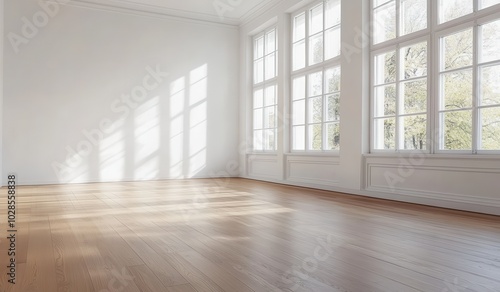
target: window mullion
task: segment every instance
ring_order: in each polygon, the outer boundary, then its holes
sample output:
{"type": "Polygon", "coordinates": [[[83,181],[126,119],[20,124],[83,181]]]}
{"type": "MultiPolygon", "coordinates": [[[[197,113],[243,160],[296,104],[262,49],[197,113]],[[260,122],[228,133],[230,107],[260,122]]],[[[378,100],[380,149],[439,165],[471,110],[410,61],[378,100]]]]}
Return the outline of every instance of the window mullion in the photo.
{"type": "MultiPolygon", "coordinates": [[[[479,59],[479,31],[480,27],[476,24],[473,28],[473,76],[472,80],[473,98],[472,107],[473,105],[472,119],[473,117],[472,126],[472,152],[476,155],[480,147],[481,136],[480,121],[480,115],[478,107],[480,104],[479,79],[478,67],[479,59]]],[[[477,0],[473,3],[475,4],[477,9],[477,0]]]]}
{"type": "Polygon", "coordinates": [[[305,67],[306,69],[309,65],[309,40],[310,34],[309,36],[310,18],[310,11],[308,8],[305,12],[305,32],[304,36],[305,36],[304,40],[305,44],[305,60],[304,60],[305,67]]]}
{"type": "Polygon", "coordinates": [[[309,148],[309,94],[308,90],[309,86],[309,75],[305,75],[305,96],[304,103],[305,113],[304,117],[305,117],[304,123],[305,143],[304,147],[305,151],[311,150],[309,148]]]}
{"type": "Polygon", "coordinates": [[[323,107],[322,115],[323,129],[323,140],[324,150],[331,150],[329,149],[328,148],[328,128],[327,124],[328,110],[328,98],[326,93],[324,94],[323,95],[322,105],[323,107]]]}
{"type": "Polygon", "coordinates": [[[400,78],[401,67],[403,63],[400,52],[400,47],[398,44],[396,47],[395,57],[396,61],[396,97],[396,108],[395,131],[395,150],[398,151],[401,149],[400,140],[400,125],[401,105],[401,99],[400,92],[401,94],[400,85],[401,85],[400,80],[401,76],[400,78]]]}
{"type": "Polygon", "coordinates": [[[401,36],[401,12],[400,8],[401,6],[400,4],[401,0],[393,0],[395,1],[396,17],[396,25],[395,23],[396,29],[396,39],[401,36]]]}
{"type": "Polygon", "coordinates": [[[326,4],[324,1],[322,6],[323,10],[323,15],[322,15],[323,20],[322,35],[322,39],[323,51],[322,49],[323,57],[323,62],[325,62],[326,58],[326,50],[325,48],[326,40],[325,36],[326,32],[326,4]]]}

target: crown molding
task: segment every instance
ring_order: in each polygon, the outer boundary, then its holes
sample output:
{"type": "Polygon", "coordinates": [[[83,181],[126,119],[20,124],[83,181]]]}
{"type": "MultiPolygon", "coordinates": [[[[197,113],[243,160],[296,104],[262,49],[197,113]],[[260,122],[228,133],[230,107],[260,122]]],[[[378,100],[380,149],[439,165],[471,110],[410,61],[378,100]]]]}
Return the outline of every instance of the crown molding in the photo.
{"type": "Polygon", "coordinates": [[[239,26],[240,20],[238,19],[225,17],[222,21],[218,16],[208,14],[181,10],[146,4],[141,4],[129,1],[105,0],[70,0],[66,5],[116,12],[129,13],[137,15],[158,17],[172,19],[179,19],[197,22],[201,22],[229,26],[239,26]]]}
{"type": "Polygon", "coordinates": [[[243,15],[239,20],[239,22],[240,26],[241,26],[250,22],[254,19],[263,14],[267,11],[272,9],[276,7],[286,0],[272,0],[267,2],[265,1],[261,2],[252,9],[243,15]]]}
{"type": "MultiPolygon", "coordinates": [[[[71,6],[89,8],[99,10],[133,14],[135,15],[148,16],[171,19],[184,20],[188,21],[214,24],[237,27],[249,22],[255,18],[285,1],[286,0],[263,0],[247,12],[240,18],[235,18],[225,17],[222,19],[216,15],[170,8],[154,5],[138,3],[128,0],[70,0],[63,4],[71,6]]],[[[57,0],[44,0],[48,2],[60,2],[57,0]]]]}

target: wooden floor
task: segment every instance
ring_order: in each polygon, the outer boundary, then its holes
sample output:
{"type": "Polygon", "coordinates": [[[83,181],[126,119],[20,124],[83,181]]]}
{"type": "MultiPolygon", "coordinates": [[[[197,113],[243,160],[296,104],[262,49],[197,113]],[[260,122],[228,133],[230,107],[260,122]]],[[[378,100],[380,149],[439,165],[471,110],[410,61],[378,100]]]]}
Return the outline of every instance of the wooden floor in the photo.
{"type": "Polygon", "coordinates": [[[0,254],[1,274],[0,291],[101,291],[230,291],[347,291],[358,292],[420,291],[431,292],[500,291],[500,218],[496,217],[365,198],[241,179],[91,184],[63,186],[19,187],[17,200],[16,285],[7,284],[8,247],[7,232],[6,195],[2,195],[0,206],[0,227],[1,233],[0,254]]]}

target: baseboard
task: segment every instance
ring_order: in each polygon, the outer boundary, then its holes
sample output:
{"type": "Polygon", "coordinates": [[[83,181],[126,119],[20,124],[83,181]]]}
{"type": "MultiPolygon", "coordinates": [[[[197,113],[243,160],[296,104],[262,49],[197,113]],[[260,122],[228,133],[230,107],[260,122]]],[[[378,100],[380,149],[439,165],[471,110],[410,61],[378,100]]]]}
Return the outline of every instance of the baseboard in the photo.
{"type": "Polygon", "coordinates": [[[399,190],[395,191],[382,189],[376,189],[372,188],[363,190],[348,189],[337,186],[308,183],[268,178],[248,176],[241,176],[244,178],[275,183],[286,185],[310,188],[366,197],[389,200],[402,202],[443,208],[471,212],[500,216],[500,197],[498,200],[492,199],[471,197],[462,195],[458,196],[451,194],[442,194],[422,193],[399,190]]]}

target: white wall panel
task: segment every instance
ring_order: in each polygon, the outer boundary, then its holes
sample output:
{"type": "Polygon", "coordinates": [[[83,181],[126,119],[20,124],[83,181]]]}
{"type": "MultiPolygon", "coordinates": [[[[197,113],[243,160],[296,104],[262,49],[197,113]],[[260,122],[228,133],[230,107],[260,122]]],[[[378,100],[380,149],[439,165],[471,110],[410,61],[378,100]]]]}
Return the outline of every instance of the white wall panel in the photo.
{"type": "Polygon", "coordinates": [[[202,177],[209,177],[226,169],[228,163],[238,158],[238,77],[238,31],[235,27],[188,20],[161,18],[57,4],[52,0],[52,14],[46,22],[42,16],[48,11],[37,0],[5,1],[7,14],[4,19],[7,36],[5,44],[4,114],[3,139],[3,172],[18,172],[20,184],[33,184],[202,177]]]}
{"type": "Polygon", "coordinates": [[[280,171],[281,166],[280,166],[276,155],[248,155],[248,169],[247,171],[250,177],[261,178],[275,179],[279,179],[278,175],[280,171]]]}
{"type": "Polygon", "coordinates": [[[334,186],[339,184],[340,168],[338,158],[326,157],[295,156],[289,155],[288,154],[287,159],[287,180],[294,182],[313,184],[329,186],[334,186]]]}
{"type": "Polygon", "coordinates": [[[452,203],[473,204],[486,207],[496,206],[500,208],[499,188],[500,174],[500,158],[449,158],[425,156],[418,158],[401,157],[397,158],[370,156],[366,158],[366,190],[371,191],[391,193],[405,200],[405,196],[411,196],[448,201],[452,203]]]}

